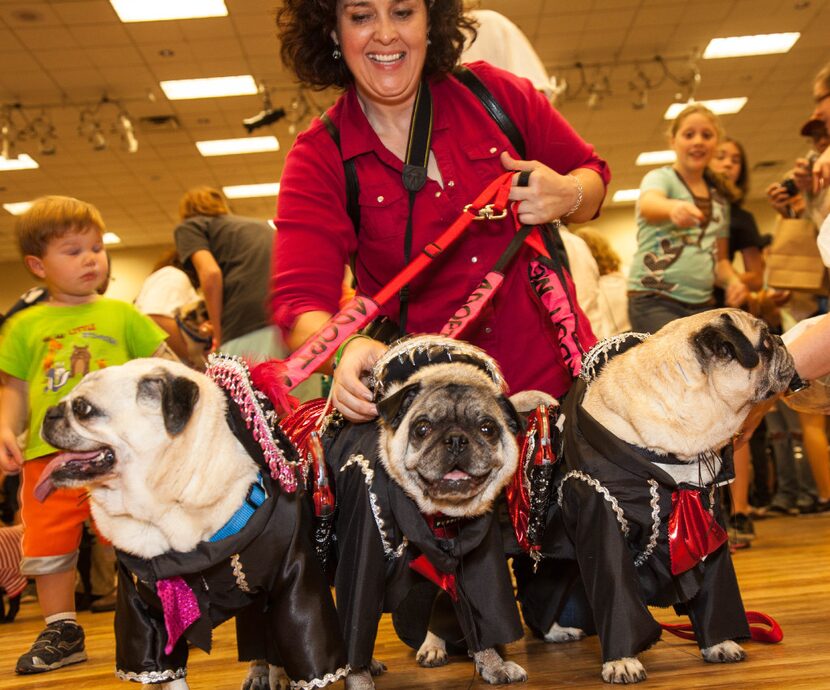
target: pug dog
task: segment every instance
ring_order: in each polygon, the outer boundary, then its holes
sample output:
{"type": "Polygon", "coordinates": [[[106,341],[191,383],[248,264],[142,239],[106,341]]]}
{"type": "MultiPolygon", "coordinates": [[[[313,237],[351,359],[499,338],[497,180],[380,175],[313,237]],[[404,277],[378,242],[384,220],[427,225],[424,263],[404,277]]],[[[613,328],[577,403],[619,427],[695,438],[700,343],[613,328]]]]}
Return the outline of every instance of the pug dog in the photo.
{"type": "Polygon", "coordinates": [[[545,393],[528,392],[508,400],[503,379],[495,362],[482,351],[468,344],[436,336],[419,336],[392,346],[374,367],[371,381],[379,414],[377,423],[329,425],[324,440],[326,458],[335,480],[338,505],[335,527],[339,555],[335,577],[337,607],[352,672],[346,680],[348,690],[372,689],[372,655],[381,611],[391,611],[398,635],[417,651],[421,665],[438,665],[447,661],[443,638],[429,631],[431,603],[441,594],[482,677],[487,683],[509,683],[527,680],[525,670],[500,656],[494,647],[521,638],[522,632],[493,504],[517,467],[518,449],[515,436],[522,422],[515,405],[524,408],[536,401],[555,404],[545,393]]]}
{"type": "MultiPolygon", "coordinates": [[[[637,655],[660,639],[661,629],[646,606],[670,606],[689,616],[705,662],[738,662],[746,655],[735,641],[750,634],[716,499],[716,488],[730,479],[731,442],[753,406],[784,391],[795,375],[793,361],[781,342],[762,321],[736,309],[719,309],[673,321],[654,334],[624,334],[599,343],[585,358],[581,375],[565,402],[565,465],[560,469],[558,501],[552,512],[562,523],[569,542],[558,554],[571,550],[579,566],[582,586],[574,590],[592,610],[603,654],[602,679],[610,683],[641,682],[647,675],[637,655]]],[[[582,630],[552,624],[545,639],[559,641],[581,637],[582,630]]],[[[547,631],[547,621],[528,623],[547,631]]]]}
{"type": "Polygon", "coordinates": [[[211,360],[212,379],[181,364],[159,359],[142,359],[89,373],[58,406],[48,409],[41,432],[44,439],[63,451],[47,467],[35,493],[43,501],[55,487],[86,486],[90,489],[91,512],[101,533],[115,545],[118,555],[118,598],[115,618],[117,675],[124,680],[159,684],[167,690],[184,690],[189,642],[209,651],[211,628],[236,615],[240,659],[254,660],[243,688],[263,690],[283,682],[282,666],[291,679],[319,687],[346,674],[334,605],[311,543],[307,503],[289,481],[296,470],[296,453],[274,424],[268,427],[269,411],[250,383],[246,365],[236,358],[218,356],[211,360]],[[265,450],[277,459],[280,481],[274,480],[265,450]],[[257,425],[259,441],[251,434],[251,425],[257,425]],[[288,574],[302,570],[302,579],[288,574]]]}

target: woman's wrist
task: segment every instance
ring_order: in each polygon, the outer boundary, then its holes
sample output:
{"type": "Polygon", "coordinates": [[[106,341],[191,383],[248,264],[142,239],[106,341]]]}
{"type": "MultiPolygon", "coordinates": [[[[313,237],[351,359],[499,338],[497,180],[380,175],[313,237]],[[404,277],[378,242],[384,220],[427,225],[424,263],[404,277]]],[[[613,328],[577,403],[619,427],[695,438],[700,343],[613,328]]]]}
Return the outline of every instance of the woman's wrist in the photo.
{"type": "Polygon", "coordinates": [[[566,176],[574,180],[576,189],[576,198],[572,205],[566,213],[562,215],[562,219],[570,216],[580,208],[583,202],[584,194],[584,189],[581,180],[575,175],[571,173],[566,176]]]}
{"type": "Polygon", "coordinates": [[[332,370],[335,370],[339,364],[348,345],[356,339],[364,338],[369,339],[369,336],[358,333],[350,336],[340,345],[336,352],[332,361],[332,370]]]}

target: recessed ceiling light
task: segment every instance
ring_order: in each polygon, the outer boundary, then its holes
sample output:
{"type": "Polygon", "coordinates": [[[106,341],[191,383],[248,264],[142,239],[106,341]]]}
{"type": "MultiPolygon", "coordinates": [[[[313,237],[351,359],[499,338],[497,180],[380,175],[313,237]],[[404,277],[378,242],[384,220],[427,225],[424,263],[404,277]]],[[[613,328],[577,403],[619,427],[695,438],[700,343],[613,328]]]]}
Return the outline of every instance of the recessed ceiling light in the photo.
{"type": "Polygon", "coordinates": [[[612,198],[612,202],[622,203],[635,201],[639,198],[640,192],[639,188],[635,189],[625,189],[616,191],[612,198]]]}
{"type": "Polygon", "coordinates": [[[226,16],[228,12],[223,0],[110,0],[111,4],[122,22],[139,22],[226,16]]]}
{"type": "Polygon", "coordinates": [[[16,216],[21,215],[27,211],[32,205],[32,201],[25,201],[23,202],[19,202],[7,203],[3,204],[3,208],[11,214],[16,216]]]}
{"type": "Polygon", "coordinates": [[[672,163],[676,160],[676,153],[672,150],[662,150],[658,151],[653,151],[643,152],[638,155],[634,164],[638,166],[661,165],[672,163]]]}
{"type": "Polygon", "coordinates": [[[34,169],[39,168],[39,164],[27,154],[21,154],[16,158],[8,159],[0,157],[0,171],[8,171],[30,169],[34,169]]]}
{"type": "Polygon", "coordinates": [[[785,53],[789,51],[801,35],[797,32],[781,33],[714,38],[708,44],[703,54],[703,59],[712,59],[785,53]]]}
{"type": "Polygon", "coordinates": [[[238,76],[177,80],[163,81],[159,85],[169,100],[179,100],[256,94],[259,90],[252,75],[240,75],[238,76]]]}
{"type": "Polygon", "coordinates": [[[112,232],[105,232],[103,236],[103,241],[105,245],[112,245],[121,243],[121,238],[116,234],[112,232]]]}
{"type": "Polygon", "coordinates": [[[257,137],[199,141],[195,143],[202,156],[216,156],[242,154],[275,151],[279,150],[279,142],[275,136],[263,136],[257,137]]]}
{"type": "Polygon", "coordinates": [[[223,192],[228,199],[258,197],[277,196],[279,193],[280,183],[263,183],[261,184],[254,184],[230,186],[223,187],[223,192]]]}
{"type": "MultiPolygon", "coordinates": [[[[705,106],[717,115],[732,114],[739,112],[744,106],[749,98],[746,97],[731,98],[696,101],[693,103],[698,103],[705,106]]],[[[674,118],[684,109],[693,102],[687,103],[674,103],[669,106],[664,114],[664,119],[670,120],[674,118]]]]}

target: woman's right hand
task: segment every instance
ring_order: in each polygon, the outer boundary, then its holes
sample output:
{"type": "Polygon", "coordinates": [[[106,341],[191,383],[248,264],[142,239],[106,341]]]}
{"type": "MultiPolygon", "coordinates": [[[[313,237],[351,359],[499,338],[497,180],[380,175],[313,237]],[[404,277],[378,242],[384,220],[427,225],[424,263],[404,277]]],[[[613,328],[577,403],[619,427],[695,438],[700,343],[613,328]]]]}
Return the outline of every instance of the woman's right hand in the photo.
{"type": "Polygon", "coordinates": [[[377,361],[388,349],[387,345],[367,337],[359,337],[349,341],[333,374],[332,391],[332,399],[335,407],[350,422],[367,422],[377,417],[377,410],[372,400],[372,393],[363,381],[377,361]]]}
{"type": "Polygon", "coordinates": [[[703,214],[694,203],[680,200],[676,200],[670,211],[669,216],[670,221],[679,228],[688,228],[698,226],[704,219],[703,214]]]}

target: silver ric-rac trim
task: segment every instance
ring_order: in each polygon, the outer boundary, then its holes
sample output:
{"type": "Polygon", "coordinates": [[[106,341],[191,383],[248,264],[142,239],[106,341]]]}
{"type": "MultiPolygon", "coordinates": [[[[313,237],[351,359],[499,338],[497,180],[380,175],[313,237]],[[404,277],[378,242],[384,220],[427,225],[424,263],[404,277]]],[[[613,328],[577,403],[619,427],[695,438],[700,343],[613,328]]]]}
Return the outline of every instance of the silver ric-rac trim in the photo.
{"type": "Polygon", "coordinates": [[[386,532],[385,524],[380,514],[380,508],[377,502],[377,498],[370,488],[374,478],[374,470],[369,467],[369,461],[361,454],[352,454],[340,470],[342,472],[353,465],[357,465],[363,474],[373,514],[380,536],[385,556],[387,560],[398,558],[403,554],[408,544],[408,540],[405,536],[397,549],[393,549],[387,537],[386,532]]]}

